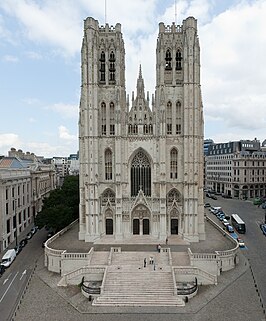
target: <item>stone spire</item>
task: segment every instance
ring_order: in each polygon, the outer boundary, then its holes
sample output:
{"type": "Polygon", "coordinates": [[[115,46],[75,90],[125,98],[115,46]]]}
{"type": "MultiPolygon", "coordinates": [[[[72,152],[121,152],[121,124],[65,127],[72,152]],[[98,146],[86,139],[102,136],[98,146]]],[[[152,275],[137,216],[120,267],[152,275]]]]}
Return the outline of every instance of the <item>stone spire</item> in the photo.
{"type": "Polygon", "coordinates": [[[137,82],[137,98],[145,98],[144,85],[144,81],[142,77],[141,63],[140,65],[139,72],[139,76],[137,82]]]}

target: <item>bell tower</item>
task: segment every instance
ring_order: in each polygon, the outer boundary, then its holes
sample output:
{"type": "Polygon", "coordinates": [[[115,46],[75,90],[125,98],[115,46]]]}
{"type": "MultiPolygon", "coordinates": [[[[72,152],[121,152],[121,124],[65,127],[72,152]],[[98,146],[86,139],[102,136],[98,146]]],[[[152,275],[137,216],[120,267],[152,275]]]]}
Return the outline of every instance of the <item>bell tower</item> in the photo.
{"type": "MultiPolygon", "coordinates": [[[[197,32],[197,23],[196,19],[192,17],[187,17],[181,26],[174,23],[170,26],[166,26],[162,23],[159,24],[159,33],[157,41],[156,60],[156,122],[160,137],[160,156],[161,180],[165,175],[165,165],[168,162],[164,155],[174,155],[177,163],[177,170],[170,169],[170,179],[173,183],[172,185],[180,192],[183,198],[181,221],[180,228],[184,238],[190,241],[197,241],[205,238],[203,196],[203,113],[200,82],[200,50],[197,32]]],[[[161,183],[161,199],[166,194],[165,187],[161,183]]]]}
{"type": "Polygon", "coordinates": [[[81,52],[81,91],[79,125],[80,172],[80,224],[79,239],[90,242],[99,237],[102,232],[99,228],[100,214],[100,195],[99,186],[102,181],[112,181],[115,175],[115,171],[119,172],[120,169],[112,165],[116,162],[113,158],[120,154],[118,151],[121,147],[121,141],[116,137],[120,137],[126,129],[125,122],[126,95],[125,90],[125,56],[124,43],[121,31],[121,26],[118,22],[114,27],[107,24],[100,27],[98,21],[89,16],[84,22],[84,34],[81,52]],[[109,166],[108,173],[105,172],[104,164],[101,161],[103,154],[108,155],[109,159],[109,166]],[[108,149],[105,148],[108,141],[108,149]]]}

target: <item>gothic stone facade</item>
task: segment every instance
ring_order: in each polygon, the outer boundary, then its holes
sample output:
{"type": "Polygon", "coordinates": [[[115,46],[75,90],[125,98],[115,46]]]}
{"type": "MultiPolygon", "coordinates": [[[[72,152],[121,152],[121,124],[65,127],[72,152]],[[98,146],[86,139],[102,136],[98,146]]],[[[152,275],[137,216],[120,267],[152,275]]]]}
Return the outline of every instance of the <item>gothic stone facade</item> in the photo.
{"type": "Polygon", "coordinates": [[[82,58],[82,77],[79,130],[80,158],[80,210],[79,239],[90,243],[106,235],[113,235],[117,240],[126,239],[134,235],[151,235],[161,241],[173,234],[177,234],[182,238],[192,242],[197,242],[205,238],[203,196],[203,114],[200,83],[200,50],[197,32],[197,21],[192,17],[187,18],[181,26],[173,24],[169,27],[160,22],[156,54],[156,89],[150,100],[149,93],[145,94],[141,66],[139,70],[136,95],[132,94],[131,105],[126,94],[125,79],[125,54],[124,43],[119,22],[114,28],[108,25],[100,26],[97,20],[90,17],[84,21],[84,35],[81,54],[82,58]]]}

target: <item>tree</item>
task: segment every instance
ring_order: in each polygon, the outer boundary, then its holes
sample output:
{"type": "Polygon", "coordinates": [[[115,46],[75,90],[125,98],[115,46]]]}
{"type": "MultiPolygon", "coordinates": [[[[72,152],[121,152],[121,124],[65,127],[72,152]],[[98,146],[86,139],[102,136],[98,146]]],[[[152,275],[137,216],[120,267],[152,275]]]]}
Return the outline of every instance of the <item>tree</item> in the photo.
{"type": "Polygon", "coordinates": [[[56,232],[62,229],[68,225],[78,217],[79,211],[79,176],[67,176],[65,179],[61,189],[57,189],[50,192],[50,196],[45,199],[44,198],[42,211],[37,215],[36,219],[36,223],[40,228],[44,226],[56,232]]]}

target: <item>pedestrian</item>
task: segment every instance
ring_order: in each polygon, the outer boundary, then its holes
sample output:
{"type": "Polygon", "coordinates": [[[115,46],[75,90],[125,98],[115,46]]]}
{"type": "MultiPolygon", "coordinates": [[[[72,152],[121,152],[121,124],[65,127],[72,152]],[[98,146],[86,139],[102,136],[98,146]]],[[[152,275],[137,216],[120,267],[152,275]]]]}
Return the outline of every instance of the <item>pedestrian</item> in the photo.
{"type": "Polygon", "coordinates": [[[149,259],[149,264],[152,264],[153,262],[153,257],[151,255],[149,259]]]}
{"type": "Polygon", "coordinates": [[[166,245],[168,245],[168,238],[166,236],[166,245]]]}
{"type": "Polygon", "coordinates": [[[145,256],[144,261],[144,269],[146,267],[147,261],[145,256]]]}
{"type": "Polygon", "coordinates": [[[159,243],[158,247],[158,251],[160,254],[161,249],[161,245],[159,243]]]}
{"type": "Polygon", "coordinates": [[[156,269],[155,262],[154,260],[153,264],[154,272],[156,269]]]}

